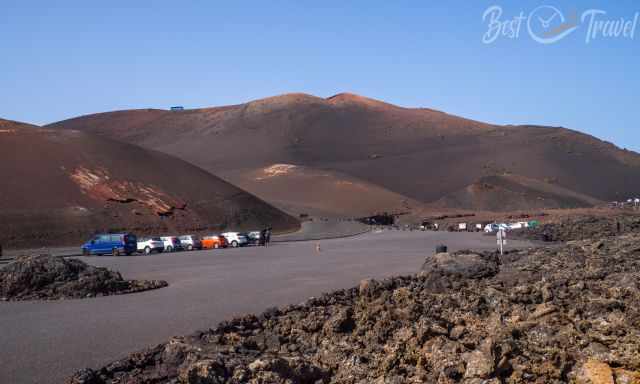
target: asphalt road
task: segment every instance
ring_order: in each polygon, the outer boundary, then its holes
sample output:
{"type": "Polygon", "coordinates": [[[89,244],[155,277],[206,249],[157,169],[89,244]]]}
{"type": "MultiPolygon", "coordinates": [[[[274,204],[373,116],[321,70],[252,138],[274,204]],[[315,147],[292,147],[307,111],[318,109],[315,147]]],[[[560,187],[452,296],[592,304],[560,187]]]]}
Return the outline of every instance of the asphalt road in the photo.
{"type": "MultiPolygon", "coordinates": [[[[426,255],[432,253],[436,244],[444,243],[451,249],[495,249],[495,238],[472,233],[383,231],[379,233],[373,232],[354,237],[320,241],[321,253],[316,251],[316,241],[281,243],[270,246],[128,257],[85,257],[88,262],[120,271],[125,278],[164,279],[171,285],[167,288],[136,294],[89,299],[49,302],[0,302],[0,383],[60,383],[75,370],[86,367],[98,367],[134,351],[165,341],[170,337],[212,327],[220,321],[241,313],[258,313],[269,307],[301,302],[322,292],[354,286],[363,278],[416,273],[426,255]]],[[[524,247],[529,243],[512,241],[508,247],[524,247]]]]}
{"type": "Polygon", "coordinates": [[[334,219],[322,219],[314,218],[313,221],[306,221],[301,223],[301,229],[293,233],[273,236],[271,241],[278,242],[301,241],[310,240],[315,240],[348,237],[363,233],[369,230],[369,226],[356,221],[341,221],[334,219]]]}

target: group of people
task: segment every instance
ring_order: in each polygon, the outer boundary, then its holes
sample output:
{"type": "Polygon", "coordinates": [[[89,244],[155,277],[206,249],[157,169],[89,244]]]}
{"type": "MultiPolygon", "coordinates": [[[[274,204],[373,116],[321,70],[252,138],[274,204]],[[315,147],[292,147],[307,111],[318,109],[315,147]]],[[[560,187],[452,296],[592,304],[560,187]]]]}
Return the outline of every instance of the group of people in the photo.
{"type": "Polygon", "coordinates": [[[259,245],[263,246],[267,246],[270,242],[271,238],[272,228],[270,227],[264,229],[260,231],[259,245]]]}

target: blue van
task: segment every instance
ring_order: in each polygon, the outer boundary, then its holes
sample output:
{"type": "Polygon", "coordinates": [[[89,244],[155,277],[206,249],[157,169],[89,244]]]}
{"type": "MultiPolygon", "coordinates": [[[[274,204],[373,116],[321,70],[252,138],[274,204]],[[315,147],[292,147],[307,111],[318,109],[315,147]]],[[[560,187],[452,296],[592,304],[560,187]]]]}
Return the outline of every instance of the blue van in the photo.
{"type": "Polygon", "coordinates": [[[81,249],[84,256],[110,254],[117,256],[124,254],[129,255],[137,251],[137,238],[134,234],[128,233],[123,233],[119,234],[100,234],[95,236],[89,241],[82,245],[81,249]]]}

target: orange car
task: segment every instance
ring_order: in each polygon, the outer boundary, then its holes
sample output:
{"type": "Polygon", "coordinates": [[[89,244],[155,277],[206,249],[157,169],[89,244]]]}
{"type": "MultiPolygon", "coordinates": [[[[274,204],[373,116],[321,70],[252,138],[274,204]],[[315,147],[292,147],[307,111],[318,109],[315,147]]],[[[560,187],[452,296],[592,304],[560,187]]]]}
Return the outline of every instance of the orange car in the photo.
{"type": "Polygon", "coordinates": [[[206,236],[202,238],[202,249],[213,249],[224,248],[228,247],[228,243],[226,239],[222,236],[218,235],[214,235],[212,236],[206,236]]]}

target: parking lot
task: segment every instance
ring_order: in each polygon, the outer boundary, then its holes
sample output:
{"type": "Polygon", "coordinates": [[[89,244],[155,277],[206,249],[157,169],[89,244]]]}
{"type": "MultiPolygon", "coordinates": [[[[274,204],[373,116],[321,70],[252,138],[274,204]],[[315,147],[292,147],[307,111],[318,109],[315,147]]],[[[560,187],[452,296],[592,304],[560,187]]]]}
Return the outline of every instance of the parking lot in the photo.
{"type": "MultiPolygon", "coordinates": [[[[268,247],[257,247],[123,257],[88,257],[83,259],[92,264],[120,271],[125,278],[162,279],[169,282],[169,287],[137,294],[90,299],[49,302],[0,302],[0,383],[58,383],[75,370],[85,367],[98,367],[136,350],[162,342],[174,335],[188,334],[198,329],[207,328],[236,314],[260,312],[268,307],[300,302],[326,291],[354,286],[363,278],[417,273],[425,256],[441,243],[448,245],[450,249],[495,249],[496,237],[473,233],[381,231],[348,238],[319,241],[320,252],[316,249],[317,241],[275,243],[268,247]]],[[[529,243],[512,241],[508,247],[525,247],[529,243]]]]}

